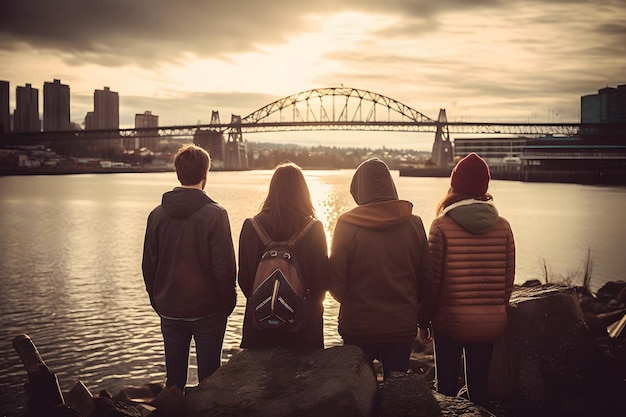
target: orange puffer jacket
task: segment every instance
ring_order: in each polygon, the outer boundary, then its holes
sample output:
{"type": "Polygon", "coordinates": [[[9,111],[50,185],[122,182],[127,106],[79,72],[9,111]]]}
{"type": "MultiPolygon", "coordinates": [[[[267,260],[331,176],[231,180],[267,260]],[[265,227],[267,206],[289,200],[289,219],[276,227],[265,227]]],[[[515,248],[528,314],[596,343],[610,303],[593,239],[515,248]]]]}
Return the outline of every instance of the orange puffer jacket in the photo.
{"type": "Polygon", "coordinates": [[[433,328],[455,339],[466,342],[482,342],[494,340],[501,336],[507,325],[506,306],[510,298],[515,274],[515,245],[511,228],[507,220],[499,216],[491,201],[465,200],[447,207],[444,213],[433,221],[429,235],[429,244],[433,261],[433,295],[435,299],[435,306],[433,316],[433,328]]]}

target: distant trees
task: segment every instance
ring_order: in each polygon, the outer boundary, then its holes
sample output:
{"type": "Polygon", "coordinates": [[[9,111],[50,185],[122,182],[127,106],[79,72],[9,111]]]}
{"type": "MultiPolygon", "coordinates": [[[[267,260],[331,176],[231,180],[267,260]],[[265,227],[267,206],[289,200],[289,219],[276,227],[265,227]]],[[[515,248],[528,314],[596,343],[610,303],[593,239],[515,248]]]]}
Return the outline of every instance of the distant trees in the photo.
{"type": "Polygon", "coordinates": [[[382,147],[378,149],[366,148],[341,148],[334,146],[322,146],[306,147],[298,145],[247,142],[248,166],[252,169],[272,169],[277,165],[286,161],[291,161],[306,169],[354,169],[362,162],[371,157],[378,157],[386,162],[391,169],[396,169],[403,165],[423,165],[428,164],[430,152],[403,149],[399,150],[382,147]]]}

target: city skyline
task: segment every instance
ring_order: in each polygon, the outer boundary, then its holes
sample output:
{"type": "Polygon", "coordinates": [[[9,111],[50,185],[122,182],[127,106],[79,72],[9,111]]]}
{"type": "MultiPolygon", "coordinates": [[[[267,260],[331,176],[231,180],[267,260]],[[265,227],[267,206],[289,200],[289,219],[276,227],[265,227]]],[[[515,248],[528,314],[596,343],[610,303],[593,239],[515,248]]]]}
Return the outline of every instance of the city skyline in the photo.
{"type": "Polygon", "coordinates": [[[621,0],[581,2],[576,0],[528,1],[429,2],[392,0],[388,2],[316,0],[303,4],[284,1],[180,2],[152,1],[143,6],[141,2],[95,1],[87,5],[76,0],[45,1],[31,0],[23,2],[4,2],[0,7],[0,79],[10,81],[11,112],[15,107],[15,87],[30,84],[42,91],[43,83],[57,78],[71,87],[71,121],[83,125],[85,115],[93,109],[93,91],[106,86],[119,93],[120,128],[134,126],[134,116],[148,110],[160,117],[160,126],[209,123],[212,111],[218,111],[222,121],[229,121],[232,113],[244,116],[280,98],[310,89],[343,86],[371,91],[399,101],[435,119],[440,108],[445,108],[450,121],[537,122],[578,122],[580,117],[580,97],[626,83],[626,8],[621,0]]]}

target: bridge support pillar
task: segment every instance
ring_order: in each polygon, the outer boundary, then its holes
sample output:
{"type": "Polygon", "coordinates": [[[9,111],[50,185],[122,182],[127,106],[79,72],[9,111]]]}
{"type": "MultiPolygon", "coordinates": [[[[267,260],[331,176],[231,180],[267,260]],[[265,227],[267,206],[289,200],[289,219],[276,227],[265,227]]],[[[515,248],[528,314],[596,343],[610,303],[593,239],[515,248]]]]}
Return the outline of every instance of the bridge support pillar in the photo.
{"type": "Polygon", "coordinates": [[[208,151],[210,155],[212,168],[218,170],[224,168],[226,156],[225,144],[222,132],[217,130],[204,130],[198,129],[194,135],[194,143],[208,151]]]}
{"type": "Polygon", "coordinates": [[[437,122],[437,128],[434,142],[431,154],[431,161],[437,166],[445,166],[452,165],[454,158],[452,144],[449,138],[449,134],[445,109],[440,109],[440,110],[437,122]]]}
{"type": "MultiPolygon", "coordinates": [[[[230,130],[226,144],[225,149],[226,150],[224,162],[225,162],[225,168],[229,170],[244,170],[248,169],[247,148],[242,136],[241,128],[237,127],[230,130]]],[[[231,115],[231,124],[241,124],[241,116],[237,115],[231,115]]]]}

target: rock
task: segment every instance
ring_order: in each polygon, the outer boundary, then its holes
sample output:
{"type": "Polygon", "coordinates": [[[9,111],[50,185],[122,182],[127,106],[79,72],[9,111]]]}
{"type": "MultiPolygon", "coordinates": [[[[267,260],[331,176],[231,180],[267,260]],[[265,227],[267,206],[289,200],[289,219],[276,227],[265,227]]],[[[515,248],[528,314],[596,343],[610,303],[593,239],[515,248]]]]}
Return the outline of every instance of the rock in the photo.
{"type": "Polygon", "coordinates": [[[526,287],[514,291],[508,311],[509,326],[504,336],[495,346],[490,375],[490,398],[503,399],[510,403],[514,416],[572,416],[609,415],[606,409],[604,394],[606,386],[606,364],[592,334],[587,326],[574,289],[555,285],[545,285],[538,287],[526,287]]]}
{"type": "Polygon", "coordinates": [[[619,281],[612,281],[605,284],[598,290],[596,294],[598,299],[606,303],[613,299],[617,303],[626,303],[626,282],[622,280],[619,281]]]}
{"type": "Polygon", "coordinates": [[[65,403],[73,408],[77,411],[79,416],[87,417],[95,410],[95,407],[92,394],[82,381],[78,381],[68,393],[64,395],[65,403]]]}
{"type": "Polygon", "coordinates": [[[148,404],[155,407],[158,411],[160,415],[171,417],[182,415],[182,410],[184,409],[185,401],[183,392],[176,386],[171,386],[163,389],[157,394],[155,398],[151,400],[148,404]]]}
{"type": "Polygon", "coordinates": [[[441,408],[443,417],[495,417],[493,414],[481,407],[474,404],[465,398],[459,397],[451,397],[435,392],[433,392],[434,397],[438,402],[441,408]]]}
{"type": "Polygon", "coordinates": [[[102,397],[94,398],[95,411],[89,417],[141,417],[141,413],[134,407],[125,403],[108,398],[102,397]]]}
{"type": "Polygon", "coordinates": [[[379,413],[379,417],[436,417],[443,416],[442,411],[429,386],[428,382],[421,375],[410,373],[387,378],[384,382],[381,395],[382,399],[379,413]]]}
{"type": "Polygon", "coordinates": [[[124,402],[133,405],[136,403],[150,403],[153,399],[159,395],[164,388],[164,384],[160,383],[150,383],[140,386],[135,386],[127,387],[119,391],[119,392],[114,398],[115,400],[124,402]]]}
{"type": "Polygon", "coordinates": [[[186,403],[185,417],[254,416],[281,417],[285,416],[312,417],[359,417],[372,415],[378,387],[372,368],[365,359],[362,351],[354,346],[340,346],[325,349],[283,348],[246,349],[234,355],[227,364],[221,367],[210,377],[201,382],[197,388],[189,392],[185,397],[186,403]]]}

